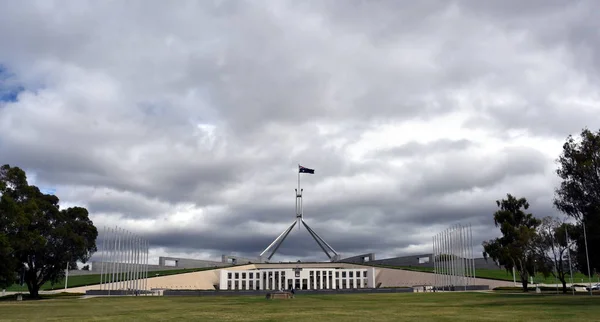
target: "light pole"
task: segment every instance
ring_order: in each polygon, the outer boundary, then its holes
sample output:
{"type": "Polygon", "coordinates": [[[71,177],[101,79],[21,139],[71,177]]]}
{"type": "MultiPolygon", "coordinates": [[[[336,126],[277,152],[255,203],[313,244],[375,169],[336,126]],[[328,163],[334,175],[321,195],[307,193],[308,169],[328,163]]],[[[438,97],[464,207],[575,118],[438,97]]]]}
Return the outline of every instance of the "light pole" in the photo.
{"type": "Polygon", "coordinates": [[[587,267],[588,271],[589,283],[589,288],[590,296],[594,295],[593,294],[592,289],[592,283],[590,266],[589,261],[588,249],[587,240],[586,230],[585,223],[585,219],[582,215],[582,223],[584,235],[584,240],[586,255],[587,267]]]}

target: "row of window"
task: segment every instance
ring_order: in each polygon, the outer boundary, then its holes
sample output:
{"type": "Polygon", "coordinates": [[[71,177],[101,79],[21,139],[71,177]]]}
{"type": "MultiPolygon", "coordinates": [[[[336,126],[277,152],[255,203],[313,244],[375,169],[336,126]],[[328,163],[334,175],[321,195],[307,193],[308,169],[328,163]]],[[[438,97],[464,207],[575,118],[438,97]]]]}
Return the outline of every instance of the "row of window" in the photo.
{"type": "Polygon", "coordinates": [[[367,279],[345,280],[336,280],[335,286],[330,279],[328,284],[324,281],[321,285],[321,280],[312,281],[314,280],[301,279],[303,280],[290,280],[272,281],[270,280],[266,283],[261,284],[257,280],[255,284],[253,280],[243,281],[236,281],[228,280],[227,285],[228,290],[260,290],[262,284],[262,289],[278,289],[282,288],[287,289],[293,288],[298,289],[349,289],[354,287],[357,288],[366,288],[368,285],[367,279]]]}
{"type": "MultiPolygon", "coordinates": [[[[253,279],[256,275],[256,279],[260,279],[260,272],[253,273],[253,272],[246,273],[246,272],[239,273],[239,272],[234,273],[228,272],[227,279],[241,279],[246,279],[248,275],[248,279],[253,279]]],[[[362,271],[341,271],[341,278],[354,278],[367,277],[367,271],[360,272],[362,271]]],[[[328,276],[333,277],[333,271],[313,271],[311,270],[308,275],[312,277],[315,276],[318,278],[322,276],[328,276]]],[[[275,276],[285,278],[285,271],[264,271],[263,278],[267,277],[275,276]]],[[[335,271],[335,277],[338,278],[340,277],[340,271],[335,271]]],[[[300,272],[296,270],[296,277],[300,277],[300,272]]]]}

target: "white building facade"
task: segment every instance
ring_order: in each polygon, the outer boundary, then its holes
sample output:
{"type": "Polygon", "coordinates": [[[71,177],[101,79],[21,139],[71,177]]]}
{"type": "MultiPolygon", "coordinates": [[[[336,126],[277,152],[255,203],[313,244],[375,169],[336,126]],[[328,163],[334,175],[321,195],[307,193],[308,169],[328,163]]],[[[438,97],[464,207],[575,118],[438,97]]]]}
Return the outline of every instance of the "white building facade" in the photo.
{"type": "Polygon", "coordinates": [[[375,268],[340,269],[299,267],[297,268],[282,268],[246,270],[228,270],[222,269],[220,272],[220,279],[219,290],[288,290],[292,289],[305,290],[336,289],[375,288],[375,268]]]}

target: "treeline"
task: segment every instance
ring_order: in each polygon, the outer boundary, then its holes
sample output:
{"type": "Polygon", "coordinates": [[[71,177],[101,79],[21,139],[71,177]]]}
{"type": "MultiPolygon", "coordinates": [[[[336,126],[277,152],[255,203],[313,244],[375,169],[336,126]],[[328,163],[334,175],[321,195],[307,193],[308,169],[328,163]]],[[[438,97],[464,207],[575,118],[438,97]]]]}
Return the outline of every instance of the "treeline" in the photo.
{"type": "Polygon", "coordinates": [[[569,136],[563,146],[562,152],[557,161],[558,165],[556,173],[562,181],[556,189],[553,204],[554,208],[564,215],[564,220],[549,216],[538,218],[527,212],[529,204],[526,198],[519,198],[508,194],[506,198],[495,202],[499,208],[493,215],[494,224],[500,229],[502,237],[483,242],[484,258],[491,258],[511,272],[515,269],[526,293],[530,276],[541,273],[547,276],[553,275],[563,284],[563,292],[567,292],[566,283],[571,271],[579,271],[587,275],[596,274],[600,266],[600,191],[600,131],[594,132],[584,128],[578,137],[569,136]]]}

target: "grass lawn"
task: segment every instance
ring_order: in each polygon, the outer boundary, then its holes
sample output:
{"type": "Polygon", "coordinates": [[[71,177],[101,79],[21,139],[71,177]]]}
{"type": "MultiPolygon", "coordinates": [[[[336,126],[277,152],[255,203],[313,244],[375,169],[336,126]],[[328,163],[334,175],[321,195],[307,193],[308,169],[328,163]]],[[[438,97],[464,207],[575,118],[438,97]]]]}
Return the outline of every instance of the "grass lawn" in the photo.
{"type": "MultiPolygon", "coordinates": [[[[476,269],[475,272],[476,277],[489,279],[513,281],[512,271],[510,273],[503,269],[476,269]]],[[[385,266],[374,266],[377,267],[381,267],[397,269],[402,269],[415,271],[432,273],[434,268],[428,267],[417,267],[413,266],[409,267],[401,266],[385,266]]],[[[538,283],[550,284],[561,283],[552,276],[546,278],[541,274],[537,274],[534,280],[538,283]]],[[[587,284],[589,280],[587,276],[579,272],[573,272],[573,282],[579,284],[587,284]]],[[[592,276],[592,283],[599,283],[600,279],[597,277],[592,276]]],[[[570,275],[567,279],[567,283],[570,283],[570,275]]],[[[517,274],[517,283],[519,283],[519,278],[517,274]]]]}
{"type": "Polygon", "coordinates": [[[78,299],[60,298],[36,301],[10,302],[0,300],[0,321],[37,321],[44,320],[67,321],[165,321],[169,320],[220,321],[430,321],[560,321],[571,320],[590,321],[597,320],[600,313],[600,297],[552,295],[476,293],[418,293],[414,294],[363,294],[341,295],[300,295],[290,300],[267,300],[262,297],[123,297],[78,299]]]}
{"type": "MultiPolygon", "coordinates": [[[[75,287],[99,284],[100,282],[100,274],[94,274],[92,275],[87,275],[69,276],[68,281],[68,287],[75,287]]],[[[148,272],[149,277],[162,276],[172,275],[213,269],[215,268],[196,268],[192,269],[179,269],[175,270],[153,271],[148,272]]],[[[41,290],[64,289],[64,279],[54,285],[47,283],[42,286],[41,290]]],[[[17,292],[28,292],[26,285],[21,286],[17,284],[15,284],[6,289],[6,291],[17,292]]]]}

